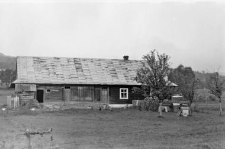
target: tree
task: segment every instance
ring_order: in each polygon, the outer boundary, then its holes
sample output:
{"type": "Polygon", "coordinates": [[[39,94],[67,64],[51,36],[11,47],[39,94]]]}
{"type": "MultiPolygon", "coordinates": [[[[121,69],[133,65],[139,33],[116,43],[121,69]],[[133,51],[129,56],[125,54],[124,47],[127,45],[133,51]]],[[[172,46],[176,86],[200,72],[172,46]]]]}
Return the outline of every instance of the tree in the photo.
{"type": "Polygon", "coordinates": [[[143,56],[143,67],[137,70],[137,74],[136,79],[137,82],[142,84],[141,89],[145,97],[152,97],[154,100],[156,97],[161,101],[166,98],[167,98],[168,94],[169,96],[167,82],[165,79],[168,73],[170,65],[169,62],[169,56],[163,53],[164,54],[160,54],[154,50],[149,53],[143,56]]]}
{"type": "Polygon", "coordinates": [[[208,87],[212,94],[214,94],[219,100],[219,108],[220,106],[219,110],[220,108],[219,112],[219,115],[222,116],[222,106],[221,99],[223,88],[223,86],[225,82],[225,80],[221,80],[219,76],[219,73],[217,72],[215,72],[211,74],[207,82],[208,83],[208,87]]]}
{"type": "Polygon", "coordinates": [[[178,87],[176,92],[182,93],[182,94],[186,100],[187,99],[192,103],[194,98],[195,90],[198,81],[195,77],[195,75],[191,67],[184,67],[183,65],[179,65],[178,67],[172,70],[171,71],[168,77],[169,79],[170,80],[178,85],[180,87],[178,87]]]}
{"type": "Polygon", "coordinates": [[[15,81],[16,77],[16,70],[11,69],[8,69],[0,71],[0,79],[2,83],[6,83],[7,85],[14,81],[15,81]]]}

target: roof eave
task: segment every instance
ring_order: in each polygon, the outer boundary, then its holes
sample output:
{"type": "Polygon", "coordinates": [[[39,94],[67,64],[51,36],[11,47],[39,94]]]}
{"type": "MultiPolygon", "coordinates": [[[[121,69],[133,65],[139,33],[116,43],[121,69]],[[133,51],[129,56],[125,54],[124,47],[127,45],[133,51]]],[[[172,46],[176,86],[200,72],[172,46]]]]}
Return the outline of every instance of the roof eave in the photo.
{"type": "Polygon", "coordinates": [[[13,84],[37,84],[44,85],[42,84],[58,85],[124,85],[135,86],[139,86],[142,84],[138,83],[134,83],[118,82],[105,82],[107,83],[103,82],[91,82],[93,83],[87,82],[40,82],[24,81],[17,80],[12,83],[13,84]]]}

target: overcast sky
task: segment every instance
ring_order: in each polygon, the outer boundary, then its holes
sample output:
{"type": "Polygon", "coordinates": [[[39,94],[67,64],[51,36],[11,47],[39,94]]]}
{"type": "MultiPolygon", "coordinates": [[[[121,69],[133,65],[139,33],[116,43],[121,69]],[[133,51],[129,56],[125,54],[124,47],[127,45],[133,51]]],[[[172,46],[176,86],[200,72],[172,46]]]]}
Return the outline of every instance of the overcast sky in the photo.
{"type": "Polygon", "coordinates": [[[130,59],[141,59],[143,55],[156,48],[161,53],[166,53],[171,57],[170,61],[173,68],[181,64],[185,66],[191,66],[194,70],[203,71],[213,71],[219,69],[225,72],[225,4],[220,1],[214,2],[194,1],[196,2],[178,2],[174,1],[166,2],[146,1],[138,2],[126,0],[114,2],[92,1],[65,1],[35,1],[31,2],[25,1],[14,1],[8,2],[4,1],[0,1],[0,53],[12,56],[34,56],[67,57],[98,58],[120,59],[125,55],[129,55],[130,59]]]}

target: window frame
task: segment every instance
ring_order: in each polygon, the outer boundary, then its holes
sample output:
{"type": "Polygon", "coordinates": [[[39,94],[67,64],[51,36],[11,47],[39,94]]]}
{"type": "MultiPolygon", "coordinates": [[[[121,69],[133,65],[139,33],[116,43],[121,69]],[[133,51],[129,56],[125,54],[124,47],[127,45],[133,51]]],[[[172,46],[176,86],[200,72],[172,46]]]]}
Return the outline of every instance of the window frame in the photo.
{"type": "Polygon", "coordinates": [[[128,99],[129,91],[129,89],[127,88],[120,88],[120,99],[123,100],[124,100],[128,99]],[[126,93],[128,95],[126,97],[122,97],[122,93],[126,93]],[[122,90],[127,90],[124,92],[122,92],[122,90]]]}

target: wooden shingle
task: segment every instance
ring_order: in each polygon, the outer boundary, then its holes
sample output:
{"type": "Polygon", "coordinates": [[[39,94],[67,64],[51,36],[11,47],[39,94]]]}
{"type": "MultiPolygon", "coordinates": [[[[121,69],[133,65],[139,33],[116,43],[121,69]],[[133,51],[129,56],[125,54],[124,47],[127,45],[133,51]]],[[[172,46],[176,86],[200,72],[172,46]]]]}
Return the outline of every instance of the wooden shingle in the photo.
{"type": "Polygon", "coordinates": [[[49,57],[17,57],[17,69],[18,79],[14,83],[31,83],[62,84],[108,84],[139,85],[134,79],[136,75],[136,70],[142,66],[142,62],[135,60],[128,60],[126,61],[118,59],[98,59],[76,58],[71,58],[49,57]]]}

